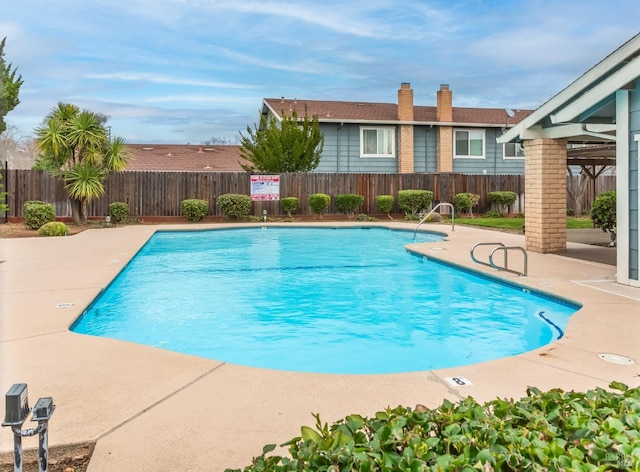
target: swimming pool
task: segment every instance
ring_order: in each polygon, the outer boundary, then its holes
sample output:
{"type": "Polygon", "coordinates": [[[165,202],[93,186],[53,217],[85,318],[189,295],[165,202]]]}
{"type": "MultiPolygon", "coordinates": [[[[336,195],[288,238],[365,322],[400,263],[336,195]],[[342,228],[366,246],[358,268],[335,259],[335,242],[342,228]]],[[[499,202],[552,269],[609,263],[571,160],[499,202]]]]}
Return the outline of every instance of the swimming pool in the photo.
{"type": "MultiPolygon", "coordinates": [[[[348,374],[406,372],[464,365],[527,352],[559,338],[568,320],[578,306],[411,254],[403,246],[413,242],[413,232],[374,227],[326,228],[268,226],[223,230],[157,232],[74,324],[72,331],[135,342],[232,363],[283,370],[348,374]]],[[[418,241],[440,241],[444,235],[418,232],[418,241]]]]}

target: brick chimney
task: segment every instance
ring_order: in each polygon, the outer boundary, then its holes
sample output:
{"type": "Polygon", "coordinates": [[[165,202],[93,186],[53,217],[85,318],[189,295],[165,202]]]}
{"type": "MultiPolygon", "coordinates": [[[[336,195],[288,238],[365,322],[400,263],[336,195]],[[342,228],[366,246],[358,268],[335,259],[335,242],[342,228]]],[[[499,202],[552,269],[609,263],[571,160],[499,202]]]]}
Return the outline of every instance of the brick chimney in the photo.
{"type": "Polygon", "coordinates": [[[441,84],[438,92],[437,93],[437,121],[451,122],[453,121],[452,104],[452,92],[449,88],[449,84],[441,84]]]}
{"type": "MultiPolygon", "coordinates": [[[[398,173],[414,173],[414,131],[413,124],[400,124],[398,131],[398,173]]],[[[414,121],[413,92],[409,83],[402,83],[398,93],[398,121],[414,121]]]]}
{"type": "Polygon", "coordinates": [[[402,83],[401,87],[398,91],[398,121],[414,121],[413,98],[413,91],[409,83],[402,83]]]}
{"type": "MultiPolygon", "coordinates": [[[[438,126],[437,133],[437,172],[453,172],[453,126],[438,126]]],[[[436,119],[440,122],[453,122],[452,92],[449,88],[449,84],[441,84],[437,96],[437,104],[436,119]]]]}

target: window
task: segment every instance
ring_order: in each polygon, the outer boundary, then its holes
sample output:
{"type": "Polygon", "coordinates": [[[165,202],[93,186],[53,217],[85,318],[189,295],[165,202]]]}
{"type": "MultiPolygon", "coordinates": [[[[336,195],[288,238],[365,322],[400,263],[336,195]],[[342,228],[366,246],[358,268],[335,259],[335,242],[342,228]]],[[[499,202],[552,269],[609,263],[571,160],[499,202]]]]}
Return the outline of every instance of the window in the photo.
{"type": "Polygon", "coordinates": [[[503,146],[503,155],[504,159],[524,159],[524,148],[521,143],[505,143],[503,146]]]}
{"type": "Polygon", "coordinates": [[[485,134],[484,130],[454,130],[454,157],[459,158],[475,158],[484,159],[484,150],[485,134]]]}
{"type": "Polygon", "coordinates": [[[370,127],[360,127],[360,151],[361,157],[395,157],[395,129],[392,127],[378,127],[374,128],[370,127]]]}

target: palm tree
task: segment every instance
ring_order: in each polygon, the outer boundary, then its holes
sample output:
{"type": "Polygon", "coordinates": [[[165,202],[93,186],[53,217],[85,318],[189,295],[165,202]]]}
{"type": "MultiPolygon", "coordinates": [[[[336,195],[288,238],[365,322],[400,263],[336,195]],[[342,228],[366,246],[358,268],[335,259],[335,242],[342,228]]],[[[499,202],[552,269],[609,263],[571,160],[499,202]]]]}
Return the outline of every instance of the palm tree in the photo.
{"type": "Polygon", "coordinates": [[[104,182],[110,173],[124,170],[131,155],[126,148],[126,144],[122,138],[116,137],[110,143],[105,125],[106,116],[86,110],[80,110],[76,105],[59,103],[46,117],[42,126],[36,129],[36,139],[41,155],[36,166],[46,169],[63,180],[70,200],[73,222],[80,225],[86,224],[88,202],[104,194],[104,182]]]}

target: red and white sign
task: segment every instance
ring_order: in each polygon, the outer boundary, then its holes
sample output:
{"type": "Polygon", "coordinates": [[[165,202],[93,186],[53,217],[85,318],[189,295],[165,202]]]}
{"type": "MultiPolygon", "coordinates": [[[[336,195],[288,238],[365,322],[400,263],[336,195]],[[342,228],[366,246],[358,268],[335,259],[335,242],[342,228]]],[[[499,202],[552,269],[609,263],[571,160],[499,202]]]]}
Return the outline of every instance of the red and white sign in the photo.
{"type": "Polygon", "coordinates": [[[280,198],[280,175],[251,175],[251,201],[278,201],[280,198]]]}

